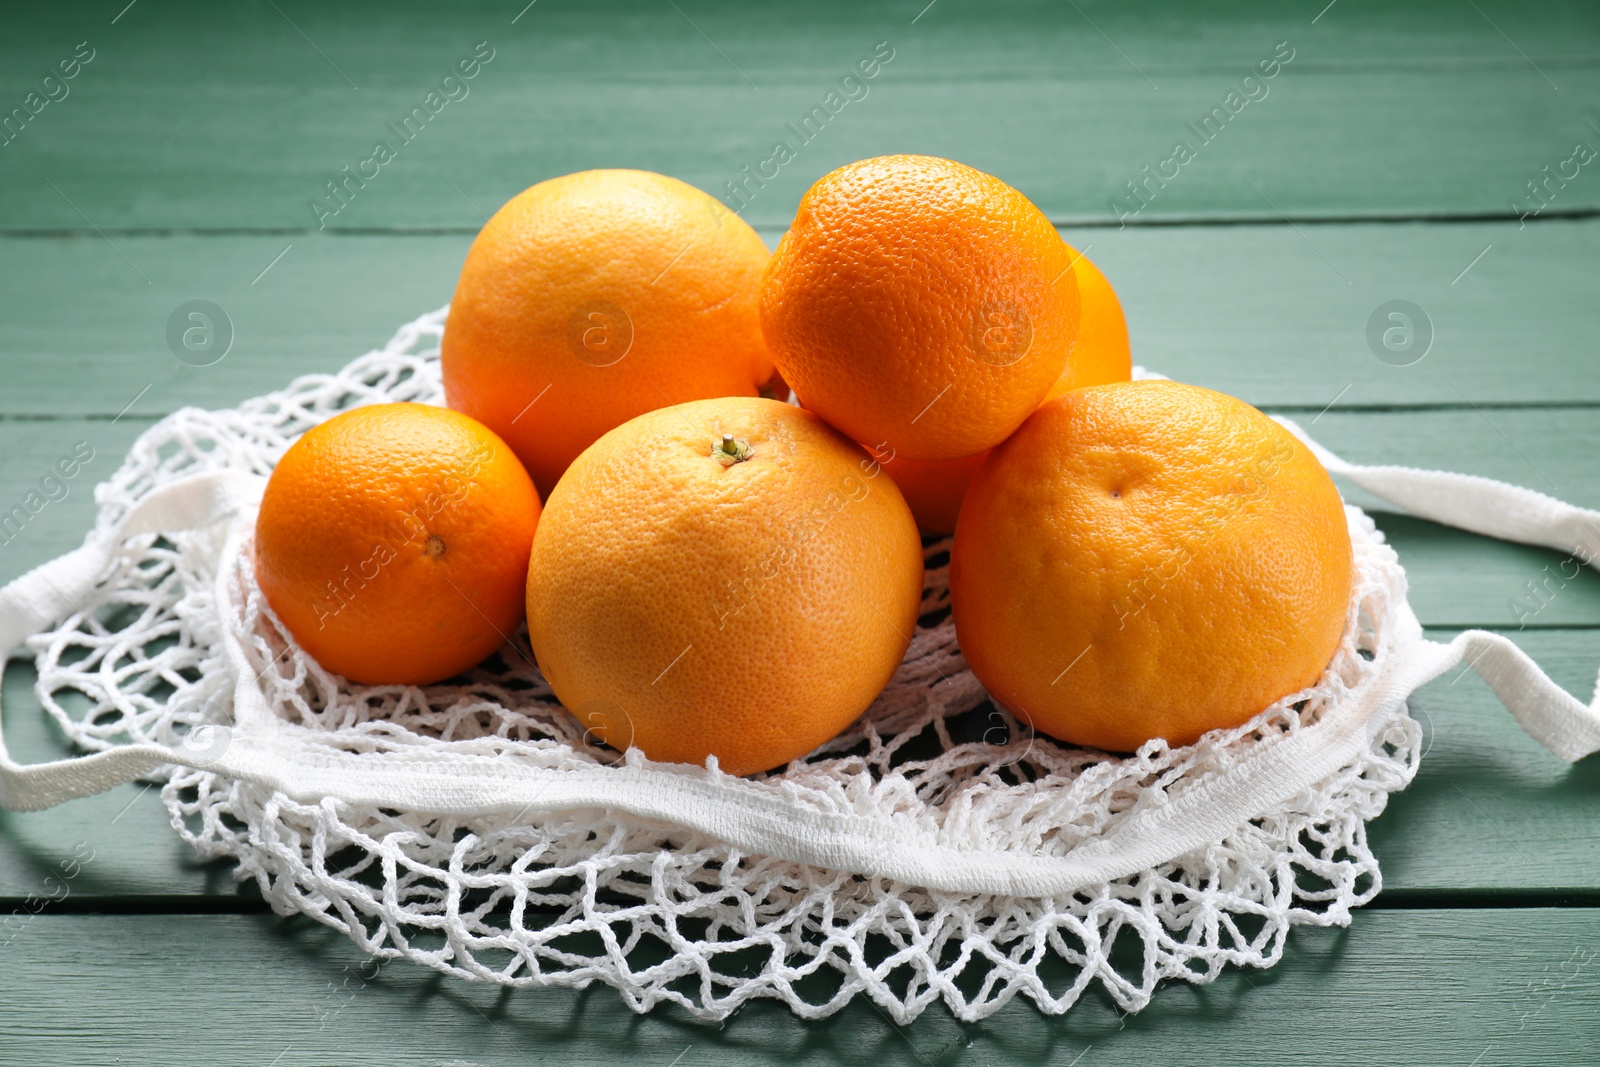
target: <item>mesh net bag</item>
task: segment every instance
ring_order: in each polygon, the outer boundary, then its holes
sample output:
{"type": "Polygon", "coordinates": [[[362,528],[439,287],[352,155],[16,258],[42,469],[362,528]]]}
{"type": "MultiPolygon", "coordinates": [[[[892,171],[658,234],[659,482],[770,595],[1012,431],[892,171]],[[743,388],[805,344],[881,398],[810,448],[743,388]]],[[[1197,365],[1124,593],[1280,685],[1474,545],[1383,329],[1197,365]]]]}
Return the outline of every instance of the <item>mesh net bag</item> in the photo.
{"type": "MultiPolygon", "coordinates": [[[[1444,645],[1423,639],[1396,555],[1363,512],[1346,508],[1356,568],[1344,641],[1319,683],[1187,748],[1152,741],[1128,757],[1075,748],[1032,733],[991,702],[965,665],[948,612],[948,539],[927,545],[923,617],[899,672],[870,709],[840,737],[778,772],[738,779],[710,767],[658,764],[604,747],[560,706],[524,651],[525,632],[463,679],[432,687],[359,687],[320,669],[277,622],[252,579],[250,537],[266,474],[299,433],[353,404],[400,401],[439,403],[443,309],[405,325],[383,349],[227,411],[178,410],[142,435],[111,480],[97,488],[98,522],[83,546],[0,590],[0,639],[35,658],[40,703],[87,756],[21,767],[0,747],[0,804],[33,810],[139,778],[159,782],[175,828],[205,858],[230,858],[279,914],[304,913],[345,933],[366,952],[504,986],[610,984],[638,1011],[671,1003],[702,1019],[721,1020],[752,998],[777,998],[802,1017],[824,1017],[862,994],[900,1024],[940,1001],[961,1021],[981,1020],[1020,994],[1046,1013],[1063,1013],[1095,982],[1126,1012],[1142,1009],[1163,979],[1209,982],[1227,965],[1272,966],[1295,924],[1342,925],[1382,887],[1365,826],[1417,772],[1422,734],[1404,706],[1410,691],[1467,657],[1533,736],[1566,760],[1600,749],[1600,713],[1556,687],[1505,637],[1473,630],[1444,645]]],[[[1528,490],[1459,474],[1345,464],[1286,423],[1336,473],[1427,518],[1593,558],[1600,515],[1528,490]]]]}

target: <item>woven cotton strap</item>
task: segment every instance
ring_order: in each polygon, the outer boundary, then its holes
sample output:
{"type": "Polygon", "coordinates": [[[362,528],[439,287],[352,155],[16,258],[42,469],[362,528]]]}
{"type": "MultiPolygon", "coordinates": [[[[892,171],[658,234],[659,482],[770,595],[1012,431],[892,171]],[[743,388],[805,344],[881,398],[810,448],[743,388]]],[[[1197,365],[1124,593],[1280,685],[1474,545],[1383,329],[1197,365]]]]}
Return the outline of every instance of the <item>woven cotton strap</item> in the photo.
{"type": "MultiPolygon", "coordinates": [[[[1304,442],[1330,471],[1420,517],[1487,536],[1551,548],[1592,566],[1600,560],[1600,512],[1578,507],[1536,491],[1474,475],[1397,466],[1365,466],[1348,463],[1321,446],[1293,421],[1276,419],[1304,442]]],[[[1490,686],[1526,732],[1563,760],[1575,761],[1600,749],[1600,676],[1590,706],[1585,706],[1555,683],[1519,648],[1503,635],[1471,629],[1457,636],[1449,645],[1452,665],[1464,658],[1490,686]]]]}
{"type": "MultiPolygon", "coordinates": [[[[113,562],[123,542],[140,534],[195,529],[228,519],[247,501],[259,500],[264,479],[244,473],[220,471],[183,479],[151,492],[135,505],[113,529],[96,531],[83,546],[27,572],[0,590],[0,667],[28,637],[80,610],[113,562]]],[[[80,757],[29,766],[19,765],[12,759],[4,742],[3,719],[0,715],[0,806],[19,811],[40,810],[75,798],[99,793],[144,776],[164,764],[186,762],[183,755],[163,746],[143,744],[125,746],[80,757]]]]}
{"type": "MultiPolygon", "coordinates": [[[[1565,693],[1507,638],[1468,630],[1446,645],[1426,641],[1411,610],[1403,604],[1396,642],[1382,678],[1361,697],[1298,733],[1265,739],[1233,767],[1171,802],[1135,813],[1107,833],[1056,857],[957,847],[878,820],[795,805],[770,784],[631,759],[625,766],[553,771],[513,759],[463,765],[431,749],[353,754],[320,746],[309,730],[284,724],[266,706],[235,643],[227,649],[234,672],[236,736],[219,757],[200,760],[191,751],[141,743],[53,763],[22,767],[9,758],[0,732],[0,806],[29,811],[111,788],[173,763],[194,766],[263,786],[301,802],[323,801],[443,814],[545,814],[584,809],[614,809],[696,830],[750,853],[955,892],[1053,896],[1144,870],[1217,840],[1334,773],[1373,742],[1367,731],[1375,713],[1466,658],[1531,735],[1559,756],[1572,761],[1600,748],[1600,710],[1565,693]]],[[[124,540],[141,533],[189,530],[227,521],[233,529],[225,552],[236,551],[261,492],[263,478],[231,472],[209,472],[168,483],[145,496],[115,528],[102,531],[83,547],[22,576],[0,591],[0,646],[10,652],[31,634],[76,611],[114,562],[124,540]]],[[[1314,443],[1294,424],[1280,419],[1315,451],[1330,470],[1422,516],[1477,532],[1554,547],[1590,559],[1600,515],[1518,487],[1469,476],[1394,467],[1348,465],[1314,443]]]]}

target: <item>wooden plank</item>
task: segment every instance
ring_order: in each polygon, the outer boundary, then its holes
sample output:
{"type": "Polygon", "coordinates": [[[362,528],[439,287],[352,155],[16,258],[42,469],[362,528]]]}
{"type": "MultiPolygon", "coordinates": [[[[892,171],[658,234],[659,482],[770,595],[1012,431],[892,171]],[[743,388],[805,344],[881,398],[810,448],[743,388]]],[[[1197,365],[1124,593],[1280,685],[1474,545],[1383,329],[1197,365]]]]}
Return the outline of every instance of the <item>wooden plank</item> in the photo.
{"type": "Polygon", "coordinates": [[[117,238],[114,246],[94,235],[84,238],[8,241],[7,284],[0,290],[0,363],[12,373],[1,407],[5,414],[46,415],[71,414],[155,416],[186,405],[225,407],[283,386],[299,374],[331,372],[387,340],[400,325],[449,302],[470,238],[195,237],[117,238]],[[231,349],[213,364],[209,353],[180,360],[169,340],[169,323],[184,304],[203,299],[220,306],[233,336],[231,349]]]}
{"type": "Polygon", "coordinates": [[[1593,1015],[1600,993],[1594,946],[1600,910],[1559,910],[1360,912],[1349,930],[1301,929],[1292,934],[1283,963],[1267,971],[1230,970],[1210,986],[1169,985],[1141,1015],[1122,1017],[1102,992],[1090,993],[1064,1017],[1046,1018],[1017,1000],[980,1025],[959,1025],[939,1006],[902,1029],[860,999],[827,1020],[805,1023],[771,1001],[752,1002],[721,1027],[697,1024],[673,1010],[635,1017],[608,988],[510,991],[438,977],[403,961],[377,967],[336,934],[305,921],[206,916],[36,916],[23,925],[0,969],[0,1059],[42,1067],[99,1067],[116,1061],[162,1067],[198,1061],[276,1067],[429,1065],[433,1067],[488,1067],[535,1062],[582,1064],[920,1064],[1235,1064],[1268,1058],[1276,1064],[1401,1063],[1421,1067],[1588,1062],[1593,1052],[1593,1015]]]}
{"type": "Polygon", "coordinates": [[[1407,572],[1411,605],[1426,625],[1449,627],[1542,627],[1577,625],[1593,628],[1600,623],[1600,577],[1591,570],[1578,570],[1576,562],[1563,553],[1494,541],[1405,516],[1377,513],[1378,524],[1397,551],[1407,572]]]}
{"type": "MultiPolygon", "coordinates": [[[[203,866],[171,828],[157,789],[131,784],[42,813],[23,815],[0,810],[0,896],[20,900],[30,894],[48,891],[46,881],[75,858],[91,852],[98,858],[74,883],[73,892],[81,899],[217,895],[221,899],[238,900],[229,871],[217,865],[203,866]]],[[[81,543],[95,519],[94,486],[115,471],[131,442],[148,424],[125,418],[121,420],[38,420],[0,422],[0,513],[27,503],[27,492],[38,492],[43,505],[19,531],[0,527],[0,582],[6,582],[81,543]],[[56,464],[62,457],[86,458],[72,479],[60,479],[56,464]],[[40,485],[53,472],[58,480],[40,485]]],[[[32,763],[70,755],[62,734],[46,716],[31,687],[36,677],[31,662],[10,661],[0,690],[8,747],[16,759],[32,763]]]]}
{"type": "Polygon", "coordinates": [[[95,522],[94,487],[118,469],[134,439],[149,425],[131,420],[63,420],[0,421],[0,519],[10,516],[10,522],[0,526],[0,582],[7,582],[32,568],[81,544],[95,522]],[[65,458],[69,470],[76,462],[76,475],[62,479],[57,464],[65,458]],[[19,527],[12,509],[22,507],[27,521],[19,527]],[[30,503],[39,509],[31,512],[30,503]]]}
{"type": "MultiPolygon", "coordinates": [[[[1600,510],[1600,469],[1585,452],[1600,436],[1600,413],[1591,408],[1525,408],[1497,409],[1488,405],[1451,410],[1343,411],[1340,406],[1318,416],[1294,415],[1295,422],[1344,459],[1361,464],[1395,464],[1453,470],[1515,483],[1600,510]]],[[[1364,494],[1357,502],[1365,504],[1374,499],[1364,494]]]]}
{"type": "MultiPolygon", "coordinates": [[[[597,165],[645,166],[718,190],[788,141],[797,154],[751,202],[750,219],[782,226],[810,181],[843,162],[893,150],[955,156],[1006,177],[1057,219],[1112,220],[1111,200],[1185,141],[1196,154],[1140,213],[1141,220],[1501,213],[1593,133],[1582,104],[1600,87],[1600,27],[1579,1],[1543,6],[1534,21],[1512,0],[1387,6],[1350,0],[1318,18],[1321,5],[1220,4],[1127,8],[1097,3],[1066,7],[1030,0],[973,7],[902,0],[874,6],[838,0],[797,10],[752,10],[719,0],[680,5],[539,5],[519,14],[481,3],[443,18],[416,0],[383,12],[291,2],[218,6],[192,2],[136,7],[111,25],[50,4],[20,14],[0,51],[5,107],[20,106],[37,81],[88,37],[95,58],[5,146],[9,176],[0,228],[297,228],[319,224],[307,203],[387,138],[396,154],[329,224],[344,227],[477,227],[478,214],[540,178],[597,165]],[[894,58],[808,142],[786,131],[881,41],[894,58]],[[388,131],[483,40],[495,58],[408,143],[388,131]],[[1291,60],[1207,142],[1190,130],[1282,43],[1291,60]],[[1378,113],[1392,135],[1378,138],[1358,118],[1378,113]]],[[[1553,190],[1550,211],[1590,210],[1600,203],[1600,182],[1585,172],[1553,190]]]]}
{"type": "MultiPolygon", "coordinates": [[[[1228,226],[1065,231],[1105,269],[1125,303],[1136,360],[1167,375],[1230,392],[1256,404],[1313,416],[1336,400],[1334,411],[1411,404],[1600,403],[1600,375],[1583,372],[1575,357],[1592,349],[1591,265],[1600,253],[1600,220],[1536,224],[1305,226],[1311,244],[1286,227],[1228,226]],[[1413,366],[1395,366],[1376,357],[1366,338],[1368,321],[1382,304],[1398,297],[1421,305],[1433,326],[1433,350],[1413,366]],[[1346,286],[1321,253],[1355,282],[1346,286]]],[[[384,341],[404,322],[449,301],[469,236],[292,236],[132,237],[0,238],[0,262],[12,264],[0,289],[0,364],[9,370],[0,415],[69,414],[115,416],[137,397],[130,416],[158,415],[183,405],[224,406],[280,386],[298,374],[329,371],[384,341]],[[234,329],[233,349],[213,366],[193,366],[174,355],[166,330],[178,306],[197,298],[219,304],[234,329]]]]}
{"type": "MultiPolygon", "coordinates": [[[[1590,508],[1600,508],[1600,474],[1590,458],[1593,442],[1600,441],[1600,413],[1592,409],[1470,409],[1379,413],[1330,411],[1309,427],[1320,442],[1355,463],[1390,463],[1476,474],[1526,486],[1590,508]]],[[[1348,499],[1371,510],[1407,569],[1411,604],[1425,624],[1436,626],[1533,626],[1600,625],[1600,576],[1563,553],[1493,540],[1380,509],[1388,505],[1346,485],[1348,499]]]]}
{"type": "MultiPolygon", "coordinates": [[[[39,813],[19,814],[0,809],[0,900],[19,907],[30,895],[58,896],[61,873],[77,869],[73,862],[95,857],[71,883],[71,896],[77,901],[188,899],[208,897],[234,910],[242,906],[230,865],[202,863],[172,828],[158,787],[136,782],[39,813]]],[[[15,759],[30,763],[67,757],[72,752],[33,694],[33,665],[10,662],[2,688],[7,745],[15,759]]]]}
{"type": "MultiPolygon", "coordinates": [[[[1460,666],[1420,690],[1408,704],[1424,733],[1424,755],[1416,778],[1370,826],[1370,840],[1383,868],[1385,900],[1439,902],[1455,894],[1503,891],[1510,899],[1520,892],[1548,894],[1575,888],[1592,894],[1600,885],[1600,851],[1594,847],[1594,827],[1600,819],[1600,757],[1569,764],[1555,758],[1518,727],[1492,692],[1471,670],[1460,666]]],[[[1593,697],[1600,658],[1600,630],[1555,631],[1508,630],[1504,633],[1519,644],[1555,681],[1586,703],[1593,697]]],[[[1429,639],[1446,641],[1455,631],[1429,630],[1429,639]]]]}
{"type": "Polygon", "coordinates": [[[1425,404],[1478,405],[1600,400],[1600,375],[1592,371],[1594,304],[1582,287],[1600,250],[1600,221],[1484,224],[1322,225],[1297,227],[1187,227],[1065,232],[1105,270],[1124,302],[1135,359],[1170,376],[1230,392],[1260,406],[1299,407],[1312,417],[1324,408],[1425,404]],[[1398,299],[1420,306],[1409,350],[1393,352],[1383,345],[1382,330],[1398,325],[1379,309],[1398,299]],[[1375,318],[1379,327],[1376,349],[1368,337],[1375,318]]]}

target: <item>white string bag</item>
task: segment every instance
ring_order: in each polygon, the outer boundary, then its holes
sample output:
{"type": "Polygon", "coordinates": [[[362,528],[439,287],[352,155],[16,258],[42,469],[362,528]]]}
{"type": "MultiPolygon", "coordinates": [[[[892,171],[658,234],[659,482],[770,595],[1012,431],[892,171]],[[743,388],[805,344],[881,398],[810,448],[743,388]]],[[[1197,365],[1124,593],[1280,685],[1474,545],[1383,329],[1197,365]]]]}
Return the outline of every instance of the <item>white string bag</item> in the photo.
{"type": "MultiPolygon", "coordinates": [[[[1209,982],[1227,965],[1272,966],[1294,924],[1345,925],[1382,884],[1364,827],[1416,773],[1421,739],[1404,698],[1465,656],[1531,735],[1568,761],[1600,749],[1600,712],[1563,692],[1505,637],[1469,630],[1445,646],[1423,639],[1396,556],[1360,509],[1347,507],[1356,571],[1344,641],[1318,685],[1181,749],[1154,740],[1126,758],[1071,747],[1031,734],[993,706],[964,663],[948,616],[947,540],[929,547],[924,617],[898,674],[869,711],[839,738],[783,770],[748,780],[602,748],[559,706],[525,654],[525,633],[457,685],[357,687],[320,669],[278,624],[254,583],[248,549],[265,475],[299,433],[353,404],[407,400],[438,404],[443,309],[405,326],[384,349],[228,411],[178,410],[144,433],[98,496],[99,520],[83,546],[0,589],[0,648],[26,646],[38,665],[38,699],[88,756],[22,767],[0,746],[0,805],[32,811],[140,778],[159,781],[175,827],[205,857],[231,857],[279,914],[303,913],[346,933],[365,951],[508,986],[611,984],[636,1011],[674,1002],[701,1019],[721,1020],[753,997],[779,998],[801,1017],[824,1017],[863,993],[900,1024],[941,999],[959,1020],[981,1020],[1020,993],[1047,1013],[1063,1013],[1095,981],[1127,1012],[1143,1008],[1161,979],[1209,982]]],[[[1332,471],[1429,519],[1593,558],[1600,515],[1522,488],[1460,474],[1344,464],[1285,421],[1332,471]]]]}

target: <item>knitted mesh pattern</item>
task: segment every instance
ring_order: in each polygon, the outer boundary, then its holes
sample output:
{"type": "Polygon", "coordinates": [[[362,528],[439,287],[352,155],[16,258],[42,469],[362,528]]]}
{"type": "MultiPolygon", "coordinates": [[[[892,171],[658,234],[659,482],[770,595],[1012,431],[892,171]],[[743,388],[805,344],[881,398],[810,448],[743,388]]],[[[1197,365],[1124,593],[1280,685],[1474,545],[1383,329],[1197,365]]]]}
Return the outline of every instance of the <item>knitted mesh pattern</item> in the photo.
{"type": "MultiPolygon", "coordinates": [[[[825,1017],[863,993],[899,1024],[940,1001],[961,1021],[982,1020],[1019,994],[1054,1015],[1098,982],[1124,1012],[1142,1009],[1163,979],[1209,982],[1227,965],[1272,966],[1294,924],[1343,925],[1381,886],[1364,827],[1415,774],[1422,732],[1397,701],[1379,709],[1370,747],[1351,765],[1208,847],[1122,879],[1051,899],[948,893],[751,854],[692,831],[610,810],[469,818],[294,800],[261,786],[186,767],[165,769],[162,795],[178,831],[204,858],[229,857],[279,914],[306,914],[345,933],[365,951],[472,979],[517,986],[609,984],[639,1012],[669,1002],[704,1020],[720,1020],[754,997],[778,998],[801,1017],[825,1017]]],[[[469,759],[516,759],[555,769],[643,760],[605,747],[560,707],[528,656],[526,632],[465,678],[432,687],[360,687],[325,672],[296,646],[255,588],[247,552],[222,560],[220,531],[131,538],[90,605],[28,643],[38,665],[37,697],[73,740],[88,750],[151,739],[203,757],[229,745],[233,677],[219,646],[226,630],[243,644],[269,706],[324,747],[356,753],[424,748],[469,759]]],[[[1300,732],[1378,677],[1405,577],[1367,516],[1348,508],[1356,571],[1345,641],[1319,684],[1187,748],[1151,742],[1129,757],[1078,749],[1035,735],[990,701],[963,661],[948,610],[948,538],[928,545],[924,615],[897,675],[871,708],[838,739],[761,780],[797,807],[932,824],[948,839],[1038,855],[1062,855],[1146,807],[1164,804],[1227,769],[1268,735],[1300,732]]],[[[331,375],[310,375],[230,411],[179,410],[148,430],[97,497],[103,530],[153,488],[199,470],[226,467],[266,474],[299,433],[353,404],[396,401],[442,402],[437,354],[444,309],[404,326],[389,344],[331,375]]]]}

